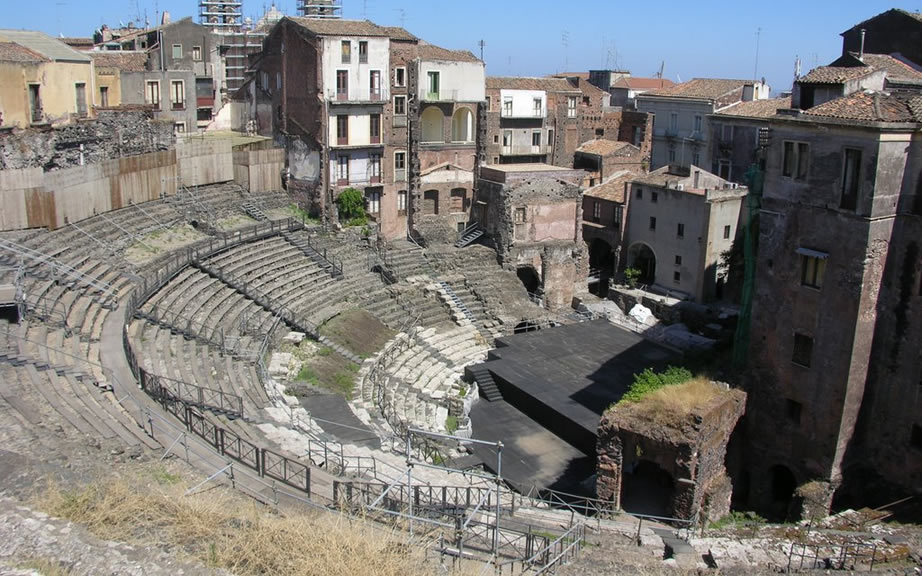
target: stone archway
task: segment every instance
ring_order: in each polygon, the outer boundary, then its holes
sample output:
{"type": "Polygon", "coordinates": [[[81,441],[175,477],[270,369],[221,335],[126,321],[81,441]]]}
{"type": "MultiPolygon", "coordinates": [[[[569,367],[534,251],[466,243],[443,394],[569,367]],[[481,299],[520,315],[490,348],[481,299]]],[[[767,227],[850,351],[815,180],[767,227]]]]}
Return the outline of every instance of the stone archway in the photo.
{"type": "Polygon", "coordinates": [[[631,245],[628,251],[628,267],[636,269],[640,271],[640,276],[638,280],[641,284],[653,284],[656,280],[656,257],[654,252],[650,246],[641,242],[639,242],[631,245]]]}
{"type": "Polygon", "coordinates": [[[517,268],[516,273],[519,279],[525,287],[529,294],[537,294],[542,286],[542,282],[540,276],[534,266],[526,265],[517,268]]]}
{"type": "Polygon", "coordinates": [[[474,130],[473,119],[473,115],[470,109],[465,107],[461,107],[456,110],[452,118],[452,142],[471,142],[474,140],[473,136],[474,130]]]}
{"type": "Polygon", "coordinates": [[[783,521],[792,520],[789,516],[794,495],[797,485],[796,477],[790,469],[782,465],[775,465],[770,470],[770,493],[771,499],[768,511],[771,520],[783,521]]]}
{"type": "Polygon", "coordinates": [[[441,110],[436,106],[428,106],[423,112],[421,116],[421,138],[422,142],[444,142],[443,129],[443,122],[444,116],[441,110]]]}
{"type": "Polygon", "coordinates": [[[630,473],[626,470],[622,478],[620,502],[623,509],[627,512],[659,516],[673,516],[672,506],[675,488],[674,480],[668,472],[655,463],[645,459],[641,459],[630,473]]]}

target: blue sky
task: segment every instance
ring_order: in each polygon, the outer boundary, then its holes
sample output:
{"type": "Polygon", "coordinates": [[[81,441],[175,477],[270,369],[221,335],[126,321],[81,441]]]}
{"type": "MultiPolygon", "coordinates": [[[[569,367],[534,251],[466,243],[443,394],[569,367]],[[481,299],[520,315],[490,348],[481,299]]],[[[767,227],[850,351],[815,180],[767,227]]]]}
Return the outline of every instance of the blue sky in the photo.
{"type": "MultiPolygon", "coordinates": [[[[758,76],[764,76],[775,90],[790,88],[796,56],[802,60],[804,71],[835,59],[842,49],[839,33],[865,19],[894,7],[914,11],[922,10],[922,0],[911,2],[867,0],[815,0],[756,2],[742,0],[660,1],[589,0],[556,2],[545,0],[468,0],[456,3],[443,0],[343,0],[345,18],[368,18],[383,25],[402,25],[419,37],[443,46],[479,52],[478,40],[485,40],[484,58],[489,75],[543,75],[561,71],[576,71],[610,67],[630,70],[636,76],[652,76],[665,61],[665,76],[674,81],[697,77],[752,78],[756,70],[757,29],[762,28],[758,38],[758,76]]],[[[160,11],[168,10],[174,19],[197,14],[198,0],[30,0],[0,0],[0,27],[38,29],[53,35],[88,36],[103,22],[113,26],[145,15],[153,22],[160,11]]],[[[243,0],[245,15],[258,17],[272,1],[243,0]]],[[[276,0],[276,5],[288,14],[294,14],[295,0],[276,0]]]]}

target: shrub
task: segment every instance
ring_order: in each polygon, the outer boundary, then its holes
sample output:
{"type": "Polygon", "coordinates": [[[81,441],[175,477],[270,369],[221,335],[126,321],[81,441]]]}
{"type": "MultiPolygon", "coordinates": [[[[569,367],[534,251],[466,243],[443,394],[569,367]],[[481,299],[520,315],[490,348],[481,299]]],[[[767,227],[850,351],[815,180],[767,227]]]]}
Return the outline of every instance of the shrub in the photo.
{"type": "Polygon", "coordinates": [[[654,391],[664,387],[683,383],[692,379],[693,377],[692,373],[685,368],[672,366],[668,366],[664,372],[656,373],[652,369],[648,368],[642,372],[634,375],[634,380],[629,389],[619,401],[618,404],[622,403],[637,402],[645,396],[654,391]]]}
{"type": "Polygon", "coordinates": [[[339,212],[340,221],[344,223],[348,226],[364,226],[367,222],[365,212],[364,197],[360,190],[353,188],[347,188],[337,197],[336,202],[339,212]]]}
{"type": "Polygon", "coordinates": [[[627,268],[624,272],[625,278],[628,285],[633,288],[637,285],[637,281],[640,277],[642,273],[640,269],[634,268],[627,268]]]}

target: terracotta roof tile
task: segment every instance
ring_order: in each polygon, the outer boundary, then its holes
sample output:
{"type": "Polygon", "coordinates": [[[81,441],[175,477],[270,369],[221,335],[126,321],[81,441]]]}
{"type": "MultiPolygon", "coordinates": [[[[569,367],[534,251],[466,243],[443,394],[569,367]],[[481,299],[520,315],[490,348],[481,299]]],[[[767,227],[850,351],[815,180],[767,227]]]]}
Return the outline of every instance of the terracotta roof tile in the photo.
{"type": "Polygon", "coordinates": [[[858,92],[826,102],[803,112],[804,116],[835,118],[849,120],[883,122],[922,122],[922,96],[914,94],[891,94],[867,91],[869,92],[858,92]]]}
{"type": "Polygon", "coordinates": [[[722,110],[717,114],[722,115],[756,118],[766,118],[775,116],[779,109],[787,109],[791,107],[791,97],[780,98],[756,100],[745,102],[740,102],[722,110]]]}
{"type": "Polygon", "coordinates": [[[481,62],[478,58],[468,51],[446,49],[432,44],[424,43],[420,43],[418,49],[419,57],[424,60],[456,61],[461,62],[481,62]]]}
{"type": "Polygon", "coordinates": [[[820,66],[812,70],[806,75],[797,80],[798,83],[819,84],[840,84],[867,76],[874,71],[874,67],[866,66],[847,67],[839,66],[820,66]]]}
{"type": "Polygon", "coordinates": [[[414,41],[418,41],[418,38],[403,28],[394,26],[386,26],[382,27],[387,31],[389,38],[393,40],[414,41]]]}
{"type": "Polygon", "coordinates": [[[664,78],[621,77],[611,86],[614,88],[624,88],[632,90],[643,90],[648,91],[668,88],[675,85],[672,81],[664,78]]]}
{"type": "Polygon", "coordinates": [[[97,68],[114,68],[126,72],[142,72],[146,70],[147,56],[146,52],[134,51],[104,51],[91,53],[93,59],[97,68]]]}
{"type": "Polygon", "coordinates": [[[0,61],[10,62],[33,63],[48,61],[49,60],[23,46],[12,42],[0,42],[0,61]]]}
{"type": "Polygon", "coordinates": [[[639,152],[639,149],[627,142],[609,140],[605,139],[594,139],[586,142],[579,146],[576,150],[578,152],[603,156],[607,156],[613,154],[624,151],[627,154],[634,151],[639,152]],[[625,150],[626,147],[634,150],[625,150]]]}
{"type": "Polygon", "coordinates": [[[918,71],[907,64],[889,55],[883,54],[873,54],[865,53],[862,60],[867,64],[876,69],[881,69],[885,71],[888,79],[899,80],[914,80],[918,81],[922,80],[922,72],[918,71]]]}
{"type": "Polygon", "coordinates": [[[552,92],[579,92],[579,88],[574,87],[567,79],[559,78],[515,77],[486,77],[486,89],[493,89],[532,90],[542,90],[552,92]]]}
{"type": "Polygon", "coordinates": [[[625,184],[629,182],[633,181],[642,176],[642,173],[628,170],[623,170],[616,173],[604,182],[585,191],[584,196],[621,203],[625,203],[625,184]]]}
{"type": "Polygon", "coordinates": [[[752,85],[754,81],[748,80],[718,79],[708,78],[695,78],[687,82],[645,92],[642,96],[663,96],[677,98],[700,99],[716,99],[745,85],[752,85]]]}
{"type": "Polygon", "coordinates": [[[368,20],[325,19],[297,17],[287,17],[306,30],[318,36],[355,36],[378,37],[388,37],[395,36],[397,28],[380,26],[368,20]]]}

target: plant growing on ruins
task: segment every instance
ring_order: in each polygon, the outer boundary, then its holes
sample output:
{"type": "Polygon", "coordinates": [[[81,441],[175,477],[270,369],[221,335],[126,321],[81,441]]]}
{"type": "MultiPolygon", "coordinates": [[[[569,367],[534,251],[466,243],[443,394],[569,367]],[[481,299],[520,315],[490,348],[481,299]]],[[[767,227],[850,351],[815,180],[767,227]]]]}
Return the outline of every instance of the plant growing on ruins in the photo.
{"type": "Polygon", "coordinates": [[[682,367],[668,366],[665,371],[658,373],[649,368],[640,373],[634,375],[634,380],[629,389],[619,401],[618,404],[624,403],[637,402],[650,393],[663,387],[680,384],[692,379],[694,375],[687,369],[682,367]]]}
{"type": "Polygon", "coordinates": [[[625,278],[628,284],[631,288],[635,288],[637,284],[637,280],[641,277],[641,270],[634,268],[627,268],[624,272],[625,278]]]}
{"type": "Polygon", "coordinates": [[[360,190],[353,188],[347,188],[337,197],[336,202],[339,213],[339,217],[341,222],[348,226],[364,226],[367,222],[365,211],[364,197],[360,190]]]}

